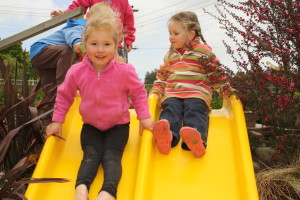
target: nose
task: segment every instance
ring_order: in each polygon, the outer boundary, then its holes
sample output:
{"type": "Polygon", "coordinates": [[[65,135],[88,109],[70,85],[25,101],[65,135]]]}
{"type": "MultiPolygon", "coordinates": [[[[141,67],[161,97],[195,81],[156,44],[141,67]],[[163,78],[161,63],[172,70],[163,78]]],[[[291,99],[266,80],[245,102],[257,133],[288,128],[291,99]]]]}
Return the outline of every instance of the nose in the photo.
{"type": "Polygon", "coordinates": [[[104,46],[102,45],[98,45],[97,50],[99,52],[103,52],[104,50],[104,46]]]}

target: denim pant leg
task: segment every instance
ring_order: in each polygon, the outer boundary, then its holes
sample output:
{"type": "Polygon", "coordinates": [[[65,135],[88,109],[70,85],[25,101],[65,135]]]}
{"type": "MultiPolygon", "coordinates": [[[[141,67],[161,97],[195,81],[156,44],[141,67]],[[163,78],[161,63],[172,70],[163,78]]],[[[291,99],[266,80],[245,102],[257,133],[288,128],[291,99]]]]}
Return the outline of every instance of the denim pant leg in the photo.
{"type": "Polygon", "coordinates": [[[207,144],[207,140],[208,128],[209,118],[208,111],[209,111],[208,107],[205,102],[201,99],[195,98],[184,99],[184,109],[183,126],[191,127],[196,129],[201,135],[205,148],[207,144]]]}
{"type": "Polygon", "coordinates": [[[183,99],[177,98],[167,98],[162,104],[162,109],[163,109],[160,116],[160,119],[165,119],[169,121],[170,125],[170,127],[173,137],[171,146],[174,147],[177,145],[180,139],[179,131],[182,126],[183,106],[183,99]]]}
{"type": "Polygon", "coordinates": [[[125,124],[117,125],[109,129],[105,133],[105,137],[104,141],[103,148],[102,164],[104,172],[104,182],[102,187],[100,191],[105,191],[112,195],[112,196],[116,197],[117,193],[117,188],[122,175],[122,170],[121,161],[123,153],[129,137],[129,123],[125,124]]]}
{"type": "Polygon", "coordinates": [[[102,152],[104,137],[100,130],[88,124],[83,124],[82,130],[81,133],[81,144],[83,152],[83,159],[81,162],[80,168],[79,169],[76,183],[76,187],[81,184],[82,184],[86,185],[89,190],[91,184],[93,181],[95,177],[102,158],[102,152]]]}

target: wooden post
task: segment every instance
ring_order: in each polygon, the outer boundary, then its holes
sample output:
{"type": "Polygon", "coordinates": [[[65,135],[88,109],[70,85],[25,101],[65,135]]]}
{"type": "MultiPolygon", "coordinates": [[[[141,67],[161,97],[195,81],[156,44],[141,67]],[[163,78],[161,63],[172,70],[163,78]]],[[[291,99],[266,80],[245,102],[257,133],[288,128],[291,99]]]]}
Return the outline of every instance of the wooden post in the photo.
{"type": "MultiPolygon", "coordinates": [[[[74,19],[83,18],[83,9],[82,7],[78,7],[78,8],[58,16],[54,18],[35,26],[12,36],[2,40],[0,40],[0,50],[6,49],[7,48],[17,43],[25,40],[32,37],[44,32],[48,30],[56,27],[66,22],[67,19],[74,19]]],[[[50,18],[50,13],[49,16],[50,18]]]]}

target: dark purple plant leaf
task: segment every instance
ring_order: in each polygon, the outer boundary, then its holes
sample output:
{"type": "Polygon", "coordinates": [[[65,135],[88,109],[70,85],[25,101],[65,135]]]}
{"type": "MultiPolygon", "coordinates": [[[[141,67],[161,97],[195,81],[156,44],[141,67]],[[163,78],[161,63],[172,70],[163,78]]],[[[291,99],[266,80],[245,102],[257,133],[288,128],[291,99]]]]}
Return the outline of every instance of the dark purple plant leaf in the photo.
{"type": "MultiPolygon", "coordinates": [[[[40,133],[44,130],[42,130],[43,125],[41,121],[42,120],[37,120],[31,124],[32,130],[32,132],[36,141],[40,144],[44,143],[44,139],[42,134],[40,133]]],[[[30,118],[32,119],[38,116],[38,111],[36,107],[29,107],[30,114],[30,118]]]]}
{"type": "MultiPolygon", "coordinates": [[[[54,104],[55,100],[55,95],[52,95],[55,93],[53,92],[57,90],[57,88],[55,87],[53,87],[45,93],[44,97],[36,106],[38,109],[39,110],[50,105],[50,104],[54,104]]],[[[44,86],[46,87],[42,87],[45,88],[51,86],[49,85],[44,86]]]]}
{"type": "Polygon", "coordinates": [[[0,191],[0,196],[10,197],[15,194],[26,184],[39,183],[51,183],[55,182],[58,183],[65,183],[70,181],[69,179],[61,178],[25,178],[8,185],[10,186],[4,189],[6,190],[1,191],[3,188],[0,191]],[[8,188],[10,189],[10,192],[7,192],[8,188]]]}
{"type": "Polygon", "coordinates": [[[24,105],[21,104],[27,101],[33,96],[37,94],[39,92],[35,93],[28,97],[21,100],[21,101],[14,105],[10,107],[0,116],[0,120],[3,120],[7,114],[8,115],[11,111],[12,113],[12,110],[19,109],[24,105]]]}
{"type": "Polygon", "coordinates": [[[37,94],[41,91],[42,91],[43,88],[41,88],[41,82],[40,80],[37,84],[37,85],[34,86],[30,92],[29,98],[28,102],[30,106],[34,106],[34,105],[36,98],[37,94]]]}
{"type": "Polygon", "coordinates": [[[13,170],[22,166],[25,165],[33,163],[35,164],[38,158],[39,158],[39,154],[32,154],[28,156],[25,156],[27,157],[21,159],[11,170],[13,170]]]}
{"type": "Polygon", "coordinates": [[[29,91],[28,80],[27,71],[26,56],[26,51],[24,51],[23,54],[24,55],[23,58],[23,72],[22,87],[22,94],[24,98],[25,96],[25,98],[29,96],[29,91]]]}
{"type": "Polygon", "coordinates": [[[22,199],[23,200],[28,200],[28,198],[26,198],[23,194],[16,192],[17,193],[13,193],[22,199]]]}
{"type": "Polygon", "coordinates": [[[21,126],[10,131],[8,133],[4,139],[0,142],[0,163],[1,163],[7,151],[11,141],[18,132],[25,126],[32,123],[41,118],[51,113],[55,109],[52,109],[40,115],[25,123],[21,126]]]}
{"type": "Polygon", "coordinates": [[[0,190],[7,187],[12,183],[16,181],[16,179],[20,178],[21,174],[27,169],[36,163],[37,158],[38,160],[38,156],[39,155],[35,154],[26,157],[20,160],[14,168],[9,171],[0,178],[0,182],[4,183],[3,184],[2,188],[0,190]]]}

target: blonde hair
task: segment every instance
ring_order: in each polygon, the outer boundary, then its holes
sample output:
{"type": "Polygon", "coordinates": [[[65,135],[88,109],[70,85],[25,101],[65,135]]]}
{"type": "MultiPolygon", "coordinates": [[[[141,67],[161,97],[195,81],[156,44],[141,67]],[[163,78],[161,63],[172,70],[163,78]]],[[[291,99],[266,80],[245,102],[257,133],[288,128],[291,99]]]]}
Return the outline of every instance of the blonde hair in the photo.
{"type": "Polygon", "coordinates": [[[91,21],[99,19],[110,18],[119,18],[119,13],[114,11],[110,5],[108,3],[104,2],[100,2],[95,4],[89,9],[90,17],[88,21],[91,21]]]}
{"type": "MultiPolygon", "coordinates": [[[[206,41],[203,36],[201,30],[199,21],[197,16],[194,12],[188,11],[182,11],[184,12],[180,12],[172,16],[169,20],[169,22],[171,21],[180,23],[184,27],[186,31],[194,31],[195,33],[195,37],[200,37],[201,41],[206,44],[206,41]]],[[[171,55],[173,51],[171,47],[170,50],[164,57],[164,62],[166,66],[169,66],[169,60],[171,55]]],[[[190,48],[190,46],[186,46],[189,48],[190,48]]]]}
{"type": "Polygon", "coordinates": [[[122,39],[122,30],[121,32],[122,27],[121,27],[122,25],[117,23],[116,19],[112,18],[107,18],[105,19],[99,19],[91,21],[87,26],[83,34],[82,39],[83,43],[85,44],[91,32],[95,31],[102,30],[106,31],[111,32],[113,39],[117,46],[118,45],[122,39]]]}
{"type": "Polygon", "coordinates": [[[174,15],[170,18],[169,22],[172,21],[181,23],[186,30],[189,31],[195,31],[195,36],[200,37],[201,41],[206,44],[206,42],[202,34],[199,21],[197,16],[194,12],[188,11],[183,11],[185,12],[180,12],[174,15]]]}
{"type": "MultiPolygon", "coordinates": [[[[92,6],[90,11],[91,15],[88,21],[89,21],[86,28],[84,32],[83,31],[82,40],[83,44],[87,44],[86,43],[91,32],[101,30],[109,32],[112,34],[112,37],[117,48],[118,46],[118,44],[122,41],[123,37],[123,26],[120,20],[119,15],[117,12],[113,11],[109,4],[102,2],[100,3],[94,4],[94,6],[92,6]]],[[[116,56],[118,61],[122,61],[122,59],[118,56],[116,56]]],[[[116,47],[116,55],[118,55],[117,51],[116,47]]]]}

